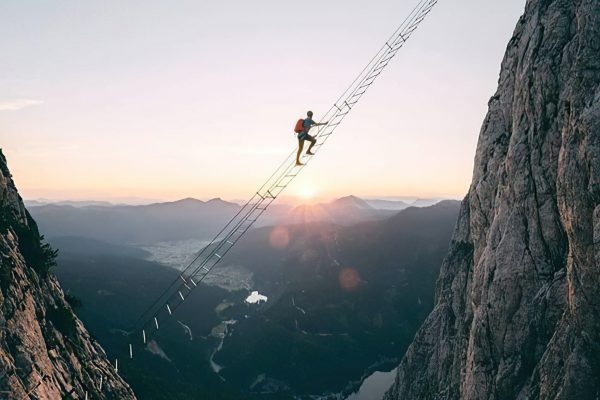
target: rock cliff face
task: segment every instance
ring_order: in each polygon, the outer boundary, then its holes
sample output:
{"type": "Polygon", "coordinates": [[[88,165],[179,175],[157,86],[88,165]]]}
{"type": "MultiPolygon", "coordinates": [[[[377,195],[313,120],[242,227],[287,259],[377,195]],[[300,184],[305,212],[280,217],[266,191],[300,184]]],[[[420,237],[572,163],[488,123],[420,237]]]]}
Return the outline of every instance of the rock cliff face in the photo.
{"type": "Polygon", "coordinates": [[[114,371],[100,346],[92,340],[80,321],[74,316],[57,281],[47,270],[53,265],[54,255],[52,249],[42,243],[37,227],[24,206],[11,178],[4,155],[0,152],[0,399],[86,399],[106,399],[135,399],[134,395],[128,386],[114,371]]]}
{"type": "Polygon", "coordinates": [[[472,185],[463,203],[454,235],[438,281],[435,307],[417,335],[398,369],[397,379],[385,399],[600,399],[600,0],[529,0],[508,47],[502,66],[497,93],[492,97],[477,147],[472,185]]]}

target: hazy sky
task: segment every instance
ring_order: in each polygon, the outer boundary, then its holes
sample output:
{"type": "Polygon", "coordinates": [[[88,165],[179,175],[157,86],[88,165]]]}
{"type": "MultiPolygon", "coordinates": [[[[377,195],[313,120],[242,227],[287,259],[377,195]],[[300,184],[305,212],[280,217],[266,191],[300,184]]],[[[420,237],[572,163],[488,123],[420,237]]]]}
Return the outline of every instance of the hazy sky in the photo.
{"type": "MultiPolygon", "coordinates": [[[[318,120],[414,6],[418,0],[316,1],[295,2],[280,0],[231,1],[122,1],[2,0],[0,8],[0,141],[21,194],[27,198],[111,199],[132,196],[161,199],[226,197],[247,199],[297,143],[292,130],[296,120],[311,108],[318,120]]],[[[367,196],[464,196],[470,182],[476,141],[490,95],[495,91],[500,64],[505,48],[526,0],[442,0],[319,154],[289,190],[291,194],[311,192],[323,197],[351,194],[367,196]]]]}

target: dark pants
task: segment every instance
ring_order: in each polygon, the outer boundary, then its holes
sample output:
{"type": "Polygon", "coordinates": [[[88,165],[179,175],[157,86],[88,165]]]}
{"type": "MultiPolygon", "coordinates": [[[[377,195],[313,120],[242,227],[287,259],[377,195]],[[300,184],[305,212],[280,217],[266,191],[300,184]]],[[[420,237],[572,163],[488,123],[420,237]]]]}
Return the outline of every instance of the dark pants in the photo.
{"type": "Polygon", "coordinates": [[[306,132],[301,132],[303,133],[298,134],[299,149],[298,150],[296,160],[298,164],[300,163],[299,159],[304,146],[304,141],[308,141],[312,143],[311,144],[307,150],[308,154],[316,143],[316,139],[312,136],[306,132]]]}

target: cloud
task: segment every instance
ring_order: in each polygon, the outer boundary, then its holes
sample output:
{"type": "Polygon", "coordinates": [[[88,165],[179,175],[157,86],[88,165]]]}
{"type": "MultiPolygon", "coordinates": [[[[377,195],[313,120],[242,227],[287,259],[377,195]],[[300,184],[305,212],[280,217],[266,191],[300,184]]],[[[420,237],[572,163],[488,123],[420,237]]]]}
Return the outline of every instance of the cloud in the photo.
{"type": "Polygon", "coordinates": [[[0,111],[14,111],[33,106],[43,104],[43,101],[34,99],[16,99],[14,100],[4,101],[0,101],[0,111]]]}

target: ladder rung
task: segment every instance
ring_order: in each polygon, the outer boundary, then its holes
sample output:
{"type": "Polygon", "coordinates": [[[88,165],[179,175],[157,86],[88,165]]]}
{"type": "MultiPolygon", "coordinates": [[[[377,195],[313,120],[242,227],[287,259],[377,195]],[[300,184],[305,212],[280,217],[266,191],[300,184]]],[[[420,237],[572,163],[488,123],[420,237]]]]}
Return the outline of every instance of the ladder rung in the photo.
{"type": "MultiPolygon", "coordinates": [[[[368,86],[372,85],[376,77],[376,75],[371,75],[367,76],[363,82],[364,82],[364,85],[362,86],[368,86]]],[[[372,73],[371,71],[370,75],[372,73]]]]}
{"type": "MultiPolygon", "coordinates": [[[[333,130],[334,123],[335,124],[339,124],[343,118],[340,118],[339,120],[331,124],[328,124],[327,128],[323,129],[318,132],[320,135],[320,133],[333,130]]],[[[337,113],[335,118],[334,116],[334,120],[336,118],[340,115],[338,114],[337,113]]]]}
{"type": "Polygon", "coordinates": [[[366,84],[364,84],[362,85],[357,88],[359,90],[364,88],[368,88],[372,83],[373,82],[366,84]]]}
{"type": "Polygon", "coordinates": [[[159,328],[159,326],[158,321],[156,317],[154,317],[154,320],[157,331],[159,328]]]}
{"type": "Polygon", "coordinates": [[[215,256],[220,259],[223,257],[217,253],[214,253],[215,256]]]}
{"type": "Polygon", "coordinates": [[[403,47],[404,43],[405,42],[401,42],[400,45],[399,43],[395,49],[396,52],[401,48],[403,47]]]}
{"type": "Polygon", "coordinates": [[[411,36],[412,32],[414,32],[418,26],[418,25],[422,20],[422,19],[415,23],[414,23],[407,27],[407,28],[404,34],[404,37],[408,38],[411,36]]]}
{"type": "Polygon", "coordinates": [[[425,17],[425,15],[422,15],[409,26],[410,31],[408,32],[412,33],[418,26],[423,20],[425,17]]]}
{"type": "Polygon", "coordinates": [[[383,62],[386,62],[386,66],[388,62],[395,56],[395,52],[391,53],[390,54],[387,58],[383,59],[383,62]]]}
{"type": "Polygon", "coordinates": [[[181,292],[182,291],[178,291],[178,293],[182,301],[186,300],[185,299],[181,292]]]}
{"type": "Polygon", "coordinates": [[[429,13],[433,7],[437,4],[438,1],[436,0],[429,3],[431,4],[425,8],[424,11],[425,13],[429,13]]]}
{"type": "Polygon", "coordinates": [[[405,35],[405,36],[407,39],[410,38],[410,37],[415,30],[416,30],[417,26],[413,26],[415,27],[411,27],[411,29],[406,32],[405,35]]]}
{"type": "Polygon", "coordinates": [[[170,307],[169,304],[166,304],[166,307],[170,315],[172,315],[172,312],[170,307]]]}
{"type": "Polygon", "coordinates": [[[235,244],[234,243],[228,240],[225,242],[231,245],[235,244]]]}
{"type": "Polygon", "coordinates": [[[371,72],[379,72],[383,70],[387,65],[388,64],[384,64],[380,65],[371,72]]]}
{"type": "Polygon", "coordinates": [[[201,268],[207,272],[211,271],[205,266],[201,266],[203,267],[201,268]]]}
{"type": "Polygon", "coordinates": [[[379,64],[383,66],[384,67],[389,64],[391,59],[396,55],[396,53],[390,52],[390,54],[386,57],[382,58],[377,64],[379,64]]]}
{"type": "Polygon", "coordinates": [[[421,22],[423,21],[426,16],[428,11],[425,9],[423,9],[421,14],[414,22],[415,25],[417,25],[421,22]]]}
{"type": "Polygon", "coordinates": [[[382,71],[377,71],[377,73],[373,73],[376,71],[371,71],[368,78],[369,79],[371,80],[371,85],[377,77],[378,77],[381,72],[382,71]]]}

